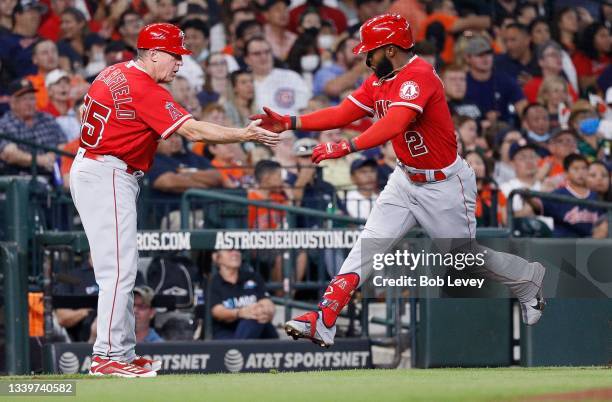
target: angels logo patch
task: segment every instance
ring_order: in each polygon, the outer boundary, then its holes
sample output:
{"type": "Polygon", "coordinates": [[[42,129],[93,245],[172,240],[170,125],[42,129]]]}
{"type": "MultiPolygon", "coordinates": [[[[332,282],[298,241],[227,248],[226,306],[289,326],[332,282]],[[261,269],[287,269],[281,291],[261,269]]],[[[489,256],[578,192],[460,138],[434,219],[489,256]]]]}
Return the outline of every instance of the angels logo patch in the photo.
{"type": "Polygon", "coordinates": [[[420,92],[419,91],[419,87],[417,83],[413,81],[408,81],[403,83],[400,89],[400,94],[399,94],[402,99],[408,100],[412,100],[418,97],[420,92]]]}
{"type": "Polygon", "coordinates": [[[169,113],[172,120],[175,121],[182,116],[183,116],[183,113],[177,109],[173,102],[167,101],[169,102],[166,102],[165,108],[169,113]]]}

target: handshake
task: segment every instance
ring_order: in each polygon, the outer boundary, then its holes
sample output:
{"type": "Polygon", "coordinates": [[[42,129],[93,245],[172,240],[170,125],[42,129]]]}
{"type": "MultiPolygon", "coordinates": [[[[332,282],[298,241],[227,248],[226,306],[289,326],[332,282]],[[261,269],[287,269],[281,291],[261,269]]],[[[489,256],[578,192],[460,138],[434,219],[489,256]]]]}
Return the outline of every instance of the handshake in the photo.
{"type": "MultiPolygon", "coordinates": [[[[259,121],[259,127],[276,133],[280,133],[287,130],[293,130],[297,128],[301,128],[298,123],[298,116],[281,115],[266,107],[263,108],[264,113],[250,116],[250,120],[255,121],[259,121]]],[[[345,140],[337,142],[320,143],[313,149],[313,153],[311,157],[312,162],[316,164],[327,159],[335,159],[345,156],[354,151],[349,141],[345,140]]]]}

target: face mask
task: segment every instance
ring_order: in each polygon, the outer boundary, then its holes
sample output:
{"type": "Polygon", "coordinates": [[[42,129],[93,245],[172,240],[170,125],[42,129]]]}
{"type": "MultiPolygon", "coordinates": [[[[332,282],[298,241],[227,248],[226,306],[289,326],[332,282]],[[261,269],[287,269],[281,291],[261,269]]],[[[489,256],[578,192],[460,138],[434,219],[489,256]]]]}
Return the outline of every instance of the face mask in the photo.
{"type": "Polygon", "coordinates": [[[547,133],[540,135],[530,130],[527,132],[527,136],[531,139],[536,142],[545,142],[549,140],[551,134],[547,133]]]}
{"type": "Polygon", "coordinates": [[[304,34],[309,35],[315,37],[317,37],[319,32],[319,28],[315,27],[311,27],[304,30],[304,34]]]}
{"type": "Polygon", "coordinates": [[[589,136],[595,135],[597,131],[599,126],[599,119],[597,118],[588,118],[583,120],[582,120],[579,125],[579,129],[582,135],[589,136]]]}
{"type": "Polygon", "coordinates": [[[319,48],[327,50],[331,50],[333,46],[335,39],[334,35],[319,35],[317,41],[319,48]]]}
{"type": "Polygon", "coordinates": [[[306,55],[301,57],[301,67],[302,71],[308,72],[312,72],[313,71],[318,67],[319,63],[319,56],[317,55],[306,55]]]}

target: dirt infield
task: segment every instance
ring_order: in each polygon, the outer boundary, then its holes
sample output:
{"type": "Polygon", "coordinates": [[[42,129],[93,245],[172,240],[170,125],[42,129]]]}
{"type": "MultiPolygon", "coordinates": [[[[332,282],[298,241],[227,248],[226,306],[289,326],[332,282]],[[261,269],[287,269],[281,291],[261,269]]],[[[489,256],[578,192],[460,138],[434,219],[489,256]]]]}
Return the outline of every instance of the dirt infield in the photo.
{"type": "Polygon", "coordinates": [[[521,400],[528,401],[612,401],[612,388],[602,388],[600,389],[592,389],[580,391],[559,393],[554,393],[536,396],[521,400]]]}

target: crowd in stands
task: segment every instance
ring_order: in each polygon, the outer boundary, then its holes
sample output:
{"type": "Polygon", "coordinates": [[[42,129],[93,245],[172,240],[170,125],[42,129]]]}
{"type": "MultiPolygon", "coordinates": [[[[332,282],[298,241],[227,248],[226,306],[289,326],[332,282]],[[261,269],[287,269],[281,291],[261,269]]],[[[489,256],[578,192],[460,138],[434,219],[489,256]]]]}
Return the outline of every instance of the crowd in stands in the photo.
{"type": "MultiPolygon", "coordinates": [[[[478,184],[477,219],[480,226],[507,226],[506,205],[510,203],[517,224],[526,234],[552,234],[558,237],[607,237],[606,210],[531,197],[509,197],[512,190],[523,189],[559,194],[579,199],[611,201],[612,79],[612,0],[269,0],[0,0],[0,134],[73,153],[78,149],[80,132],[79,108],[90,84],[104,67],[134,58],[139,29],[151,22],[173,22],[185,31],[185,44],[194,54],[185,56],[177,77],[168,87],[176,100],[198,119],[226,125],[244,126],[265,105],[282,114],[298,115],[339,103],[371,74],[363,55],[354,55],[351,49],[359,43],[359,25],[369,18],[387,12],[401,13],[411,24],[417,54],[432,64],[443,82],[461,153],[475,170],[478,184]]],[[[291,131],[283,133],[281,143],[273,149],[250,143],[239,145],[188,145],[175,135],[160,144],[152,170],[146,174],[151,196],[165,200],[177,210],[181,193],[190,188],[241,189],[250,200],[265,200],[366,218],[396,163],[391,144],[313,166],[309,158],[316,143],[353,137],[374,123],[368,117],[339,129],[320,132],[291,131]]],[[[0,137],[0,175],[29,174],[33,158],[50,186],[68,189],[70,160],[44,148],[34,152],[29,146],[0,137]]],[[[243,325],[238,321],[245,316],[262,323],[268,305],[243,309],[239,316],[227,312],[225,296],[219,294],[219,327],[226,335],[231,328],[239,333],[266,330],[264,326],[243,325]]],[[[251,207],[247,220],[248,228],[273,229],[285,226],[284,213],[251,207]]],[[[229,266],[217,278],[229,294],[237,282],[258,280],[236,275],[229,266]]],[[[280,254],[264,255],[271,265],[270,277],[279,278],[280,254]]],[[[306,228],[320,227],[322,221],[301,216],[296,225],[306,228]]],[[[158,216],[165,228],[176,228],[178,216],[158,216]]],[[[310,258],[305,252],[298,257],[297,272],[304,272],[310,258]]],[[[89,313],[81,310],[65,320],[87,319],[89,313]]],[[[200,215],[191,226],[206,227],[206,217],[200,215]]],[[[218,256],[219,261],[231,260],[230,256],[218,256]]]]}

